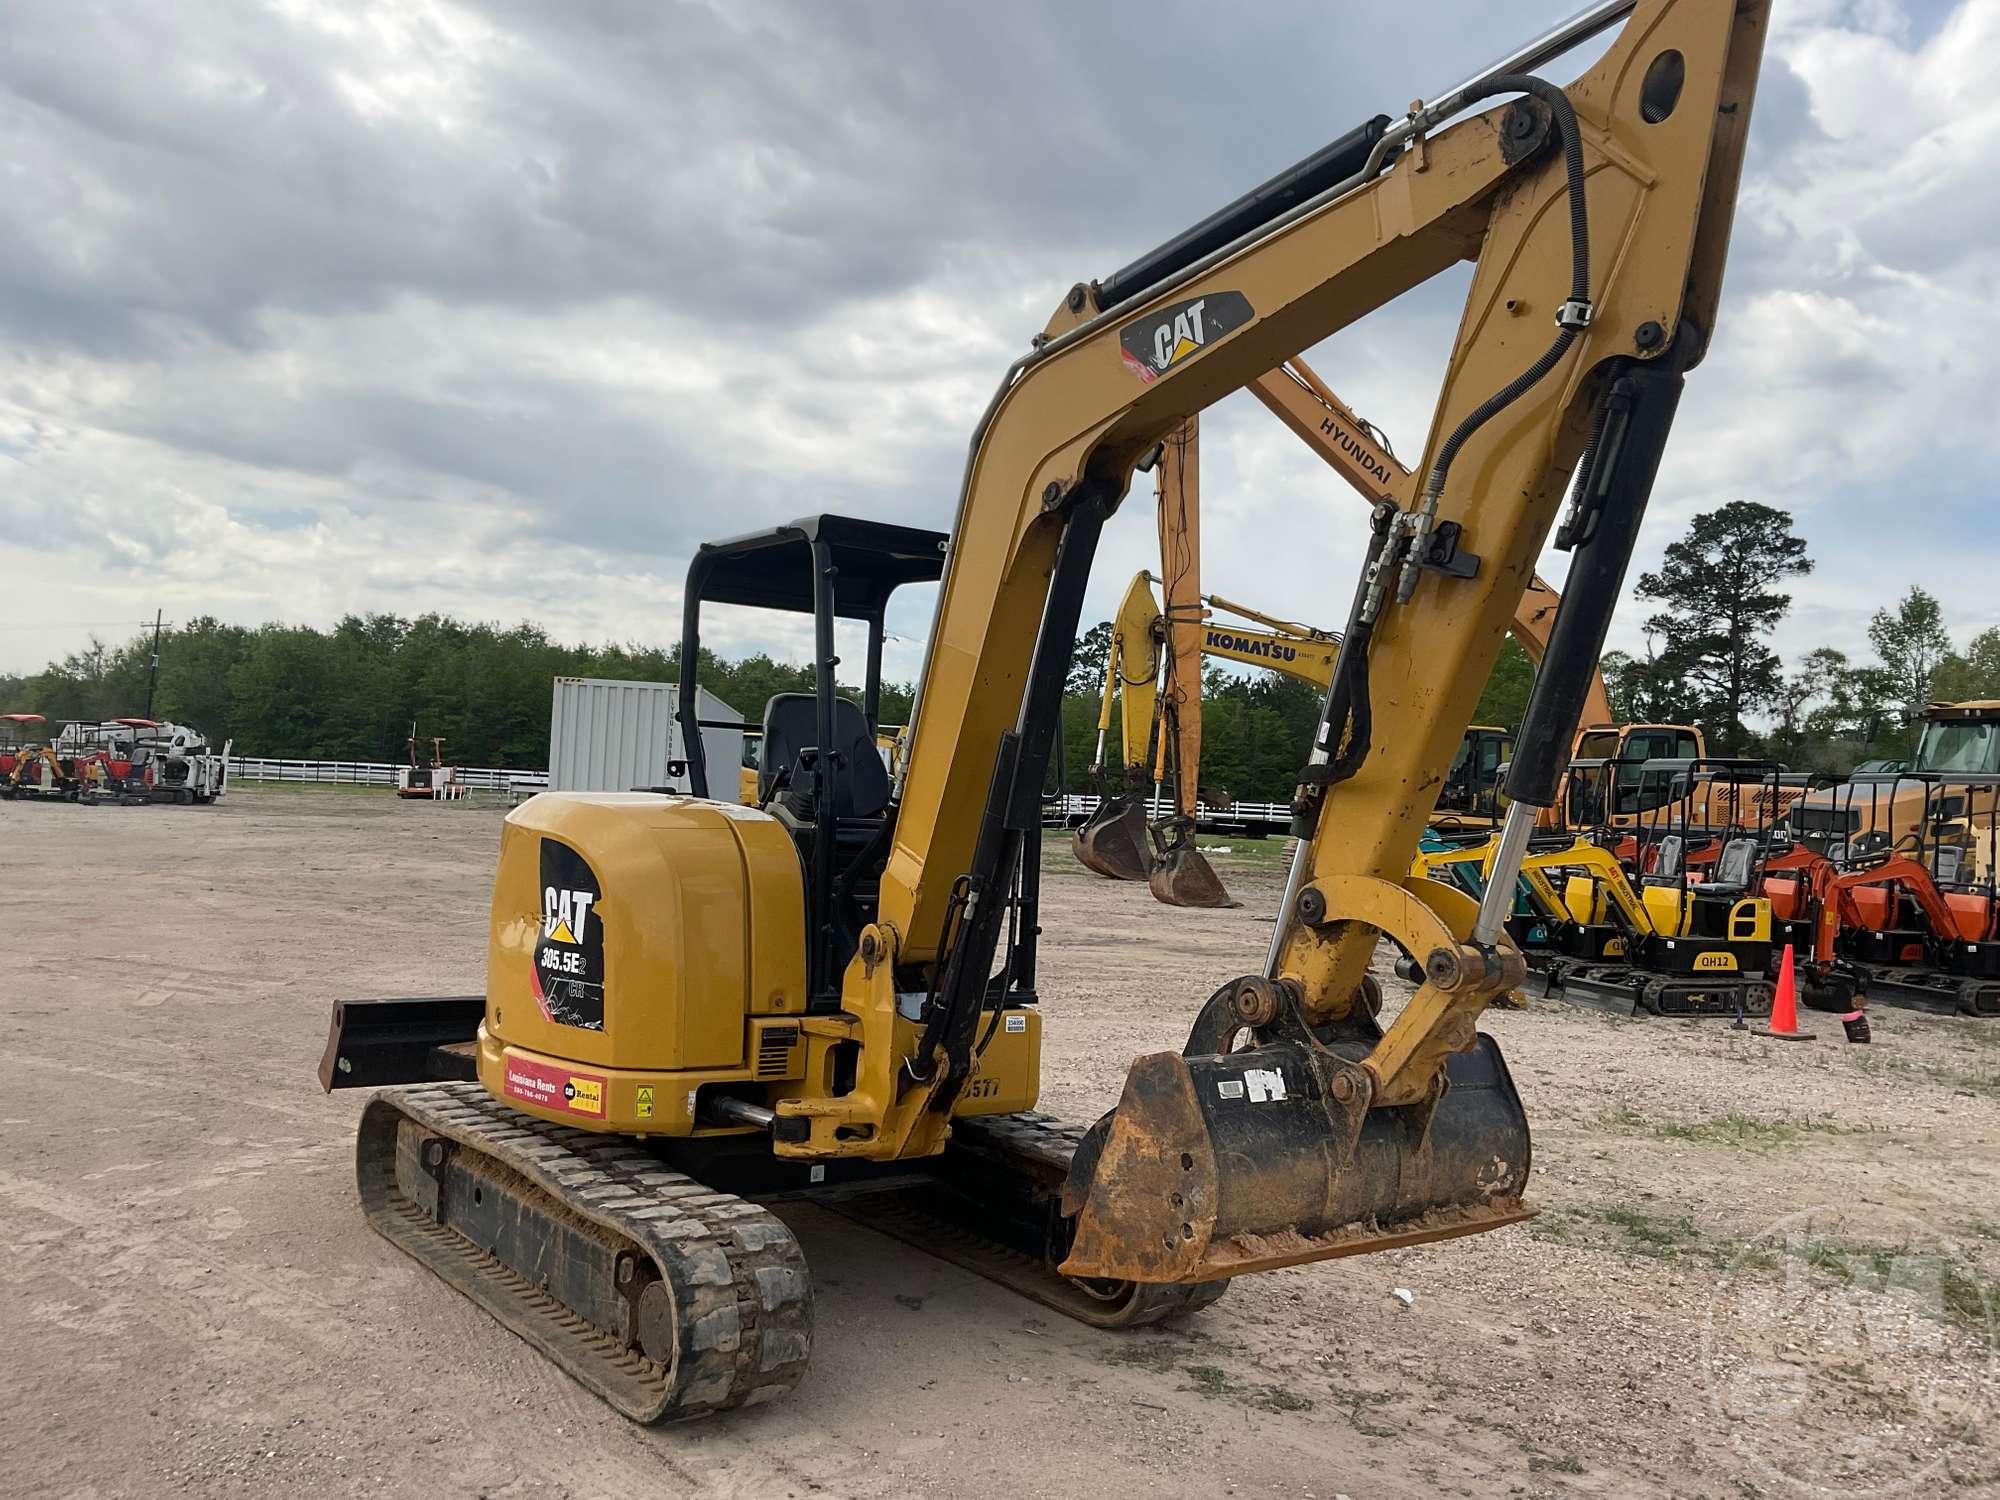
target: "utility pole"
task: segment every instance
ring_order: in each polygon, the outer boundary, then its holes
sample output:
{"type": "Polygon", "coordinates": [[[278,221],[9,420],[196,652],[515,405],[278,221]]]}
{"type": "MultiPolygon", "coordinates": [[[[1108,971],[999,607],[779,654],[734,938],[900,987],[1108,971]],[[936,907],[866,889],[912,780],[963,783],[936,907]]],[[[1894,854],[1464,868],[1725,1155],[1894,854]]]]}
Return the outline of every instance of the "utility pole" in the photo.
{"type": "Polygon", "coordinates": [[[157,609],[150,664],[148,693],[144,717],[152,719],[160,658],[159,652],[163,618],[163,610],[157,609]]]}

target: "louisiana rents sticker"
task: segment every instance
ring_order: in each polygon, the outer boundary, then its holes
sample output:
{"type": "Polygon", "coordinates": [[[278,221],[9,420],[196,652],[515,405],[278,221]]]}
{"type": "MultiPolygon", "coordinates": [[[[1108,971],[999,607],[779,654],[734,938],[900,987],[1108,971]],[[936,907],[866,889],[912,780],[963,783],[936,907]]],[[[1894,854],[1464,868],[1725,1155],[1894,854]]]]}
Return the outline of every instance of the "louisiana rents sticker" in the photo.
{"type": "Polygon", "coordinates": [[[583,1074],[510,1055],[505,1061],[504,1092],[510,1097],[545,1108],[601,1118],[605,1111],[605,1077],[583,1074]]]}
{"type": "Polygon", "coordinates": [[[1224,291],[1165,306],[1126,325],[1120,332],[1121,358],[1141,379],[1149,383],[1224,336],[1246,325],[1254,316],[1253,309],[1241,292],[1224,291]]]}
{"type": "Polygon", "coordinates": [[[583,857],[563,843],[546,837],[541,840],[539,863],[542,904],[540,934],[533,953],[531,980],[542,1014],[555,1023],[602,1032],[605,1022],[604,956],[599,881],[583,857]]]}

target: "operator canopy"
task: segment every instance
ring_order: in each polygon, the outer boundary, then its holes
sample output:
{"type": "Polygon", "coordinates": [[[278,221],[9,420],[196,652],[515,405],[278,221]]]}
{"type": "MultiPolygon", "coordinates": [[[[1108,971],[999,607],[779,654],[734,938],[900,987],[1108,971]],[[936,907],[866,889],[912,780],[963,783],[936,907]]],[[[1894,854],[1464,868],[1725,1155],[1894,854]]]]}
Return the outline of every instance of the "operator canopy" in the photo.
{"type": "Polygon", "coordinates": [[[948,537],[942,532],[821,513],[769,529],[700,546],[690,570],[690,588],[702,601],[805,612],[813,611],[813,544],[818,541],[829,546],[837,573],[833,611],[844,618],[879,619],[891,594],[904,584],[939,581],[944,570],[948,537]]]}

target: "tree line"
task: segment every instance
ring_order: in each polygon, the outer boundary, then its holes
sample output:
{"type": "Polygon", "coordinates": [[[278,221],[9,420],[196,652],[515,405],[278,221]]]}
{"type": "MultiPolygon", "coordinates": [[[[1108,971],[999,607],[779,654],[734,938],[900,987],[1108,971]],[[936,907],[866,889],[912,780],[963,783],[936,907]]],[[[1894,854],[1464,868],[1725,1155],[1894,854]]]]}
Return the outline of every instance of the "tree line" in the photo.
{"type": "Polygon", "coordinates": [[[1844,776],[1864,759],[1906,759],[1913,750],[1923,708],[1929,703],[2000,697],[2000,627],[1979,631],[1957,650],[1944,624],[1939,599],[1913,584],[1892,607],[1875,610],[1866,633],[1875,659],[1859,663],[1834,647],[1811,648],[1788,669],[1768,640],[1793,604],[1784,582],[1810,574],[1814,565],[1789,513],[1754,502],[1734,501],[1694,518],[1685,537],[1666,548],[1660,570],[1642,575],[1633,592],[1656,609],[1644,622],[1645,654],[1607,653],[1602,664],[1614,711],[1621,720],[1698,724],[1715,754],[1771,757],[1797,769],[1844,776]],[[1765,720],[1761,730],[1747,722],[1754,716],[1765,720]]]}
{"type": "MultiPolygon", "coordinates": [[[[1862,759],[1906,757],[1925,702],[2000,696],[2000,629],[1987,629],[1956,649],[1933,596],[1919,586],[1873,616],[1868,634],[1875,659],[1858,663],[1830,647],[1812,649],[1788,669],[1769,642],[1793,603],[1782,585],[1814,566],[1788,512],[1739,500],[1700,515],[1633,590],[1649,606],[1643,653],[1607,652],[1603,666],[1615,713],[1622,719],[1701,725],[1715,754],[1770,755],[1796,768],[1843,775],[1862,759]]],[[[422,742],[441,735],[448,760],[461,764],[533,769],[547,765],[552,678],[571,676],[677,681],[679,647],[561,645],[540,628],[373,614],[346,617],[329,630],[274,624],[246,628],[203,616],[166,633],[152,695],[153,717],[191,724],[253,755],[375,761],[402,759],[413,723],[422,742]]],[[[1317,689],[1270,672],[1245,676],[1210,668],[1204,681],[1202,783],[1246,801],[1288,801],[1322,706],[1317,689]]],[[[97,641],[34,674],[0,677],[0,711],[37,711],[53,722],[140,715],[148,702],[151,632],[114,646],[97,641]]],[[[1088,789],[1110,626],[1103,621],[1077,639],[1064,697],[1063,772],[1071,790],[1088,789]]],[[[731,662],[702,650],[697,680],[754,722],[770,694],[811,690],[812,669],[759,654],[731,662]]],[[[1508,641],[1474,715],[1478,722],[1518,727],[1533,675],[1525,652],[1508,641]]],[[[912,685],[884,683],[881,717],[889,725],[907,719],[912,685]]],[[[1115,718],[1107,760],[1120,760],[1115,718]]]]}
{"type": "MultiPolygon", "coordinates": [[[[375,613],[344,618],[330,630],[274,624],[246,628],[203,616],[167,633],[162,641],[152,717],[198,726],[216,741],[233,738],[240,753],[274,757],[372,761],[403,760],[413,723],[427,761],[431,736],[444,738],[446,758],[457,764],[540,769],[548,763],[553,678],[572,676],[663,682],[679,680],[679,647],[562,645],[531,623],[508,628],[429,615],[412,619],[375,613]]],[[[150,631],[114,647],[98,641],[35,674],[0,678],[0,711],[33,711],[54,722],[140,715],[147,704],[152,642],[150,631]]],[[[754,721],[772,693],[812,690],[812,669],[759,654],[731,662],[702,649],[696,680],[754,721]]],[[[909,689],[891,684],[884,690],[884,717],[892,721],[908,713],[909,689]]]]}

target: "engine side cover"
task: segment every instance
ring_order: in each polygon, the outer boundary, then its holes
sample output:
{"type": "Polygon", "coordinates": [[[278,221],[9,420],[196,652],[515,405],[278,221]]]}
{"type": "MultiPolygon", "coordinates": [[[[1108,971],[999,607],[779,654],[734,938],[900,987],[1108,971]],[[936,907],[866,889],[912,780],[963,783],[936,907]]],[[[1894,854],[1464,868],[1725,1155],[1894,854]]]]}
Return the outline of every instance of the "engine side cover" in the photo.
{"type": "Polygon", "coordinates": [[[539,794],[511,812],[505,822],[491,912],[485,1030],[487,1042],[600,1069],[657,1072],[736,1069],[745,1066],[749,1016],[802,1014],[806,995],[803,877],[795,847],[777,820],[752,808],[702,799],[639,792],[539,794]]]}

